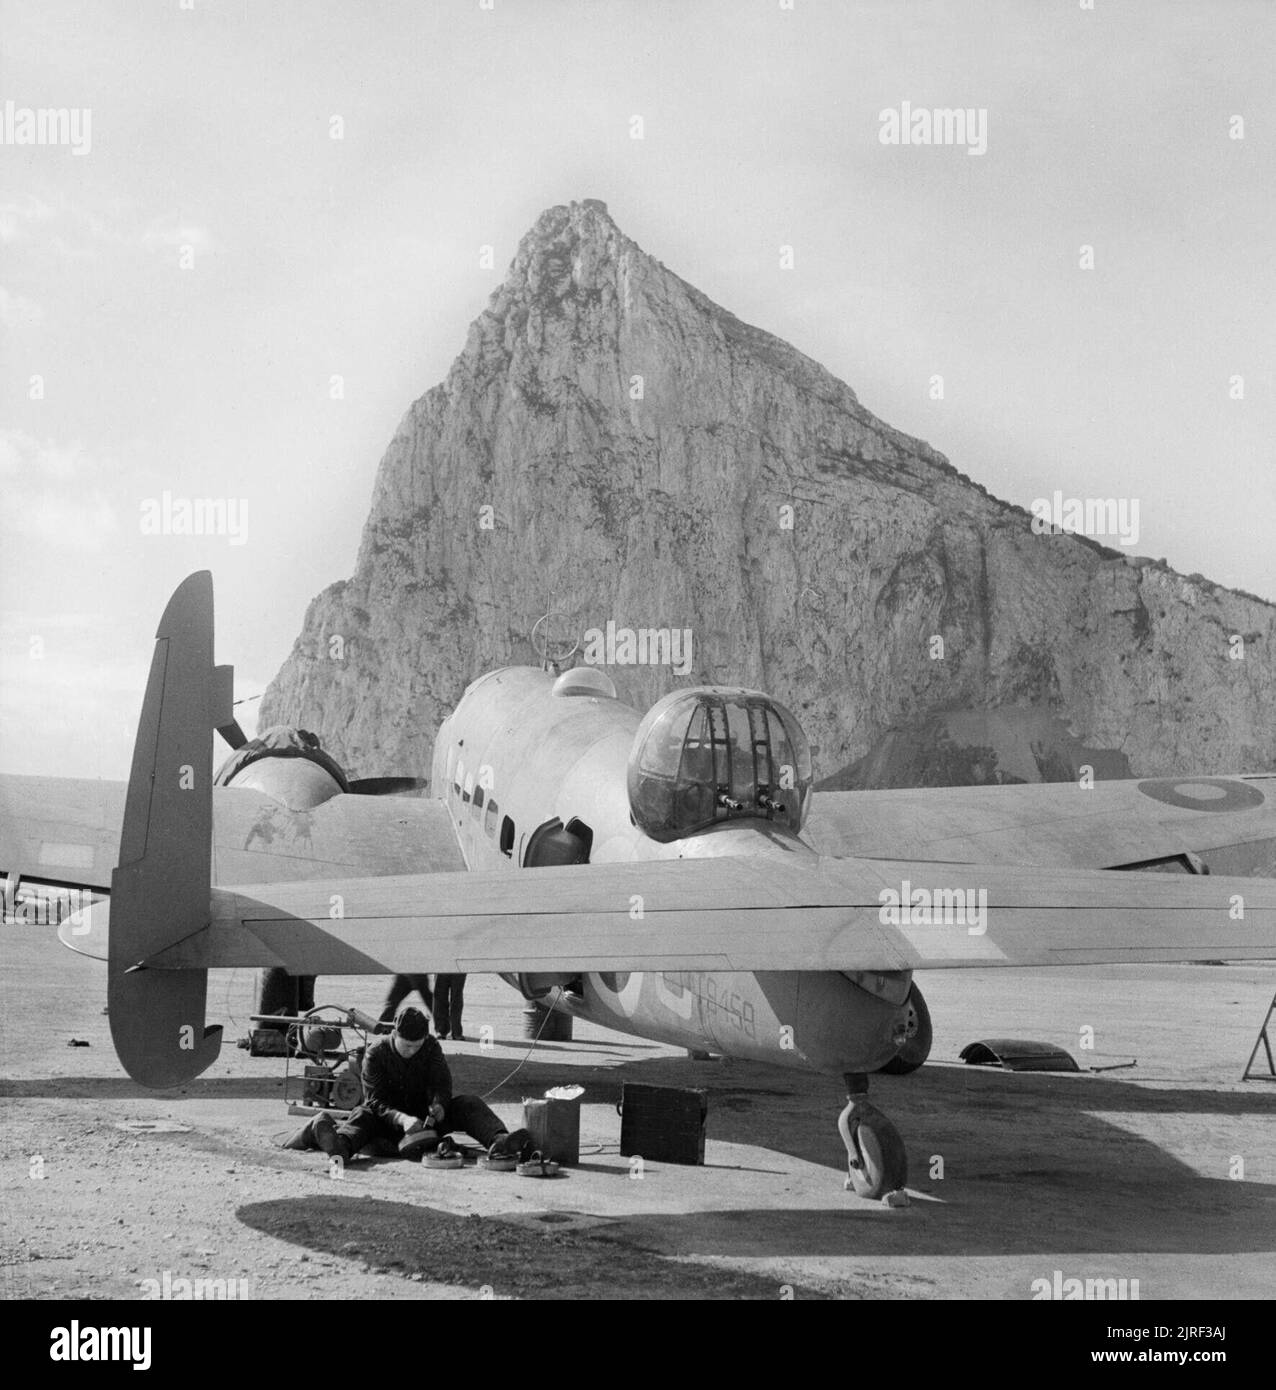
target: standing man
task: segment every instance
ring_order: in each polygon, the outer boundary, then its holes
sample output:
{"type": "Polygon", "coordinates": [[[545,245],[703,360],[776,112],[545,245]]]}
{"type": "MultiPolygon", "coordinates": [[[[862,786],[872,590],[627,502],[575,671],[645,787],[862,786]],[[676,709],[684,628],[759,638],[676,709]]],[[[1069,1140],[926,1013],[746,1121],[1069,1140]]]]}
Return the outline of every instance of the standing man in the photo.
{"type": "MultiPolygon", "coordinates": [[[[434,1004],[429,974],[400,974],[394,976],[391,987],[387,994],[379,1019],[383,1023],[393,1020],[401,1004],[414,989],[419,993],[428,1012],[434,1013],[434,1004]]],[[[445,1036],[444,1031],[440,1029],[440,1036],[445,1036]]]]}
{"type": "Polygon", "coordinates": [[[369,1044],[363,1063],[364,1102],[340,1125],[326,1111],[315,1117],[310,1126],[310,1140],[324,1152],[348,1160],[374,1139],[396,1140],[400,1150],[418,1158],[436,1148],[441,1137],[456,1130],[469,1134],[494,1157],[520,1157],[534,1142],[526,1128],[510,1132],[482,1099],[472,1095],[454,1095],[450,1070],[439,1044],[430,1036],[426,1014],[412,1005],[403,1005],[397,1014],[393,1033],[369,1044]]]}
{"type": "Polygon", "coordinates": [[[444,1038],[450,1035],[451,1039],[459,1041],[464,1039],[462,1024],[463,996],[466,974],[438,974],[435,979],[433,1013],[438,1037],[444,1038]]]}

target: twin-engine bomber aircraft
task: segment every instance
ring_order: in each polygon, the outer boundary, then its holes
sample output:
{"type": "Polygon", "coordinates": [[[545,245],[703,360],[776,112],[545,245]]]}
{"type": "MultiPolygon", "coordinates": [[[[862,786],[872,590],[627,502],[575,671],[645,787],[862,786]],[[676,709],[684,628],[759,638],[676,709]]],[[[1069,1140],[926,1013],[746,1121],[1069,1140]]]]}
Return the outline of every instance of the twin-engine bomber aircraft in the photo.
{"type": "Polygon", "coordinates": [[[45,882],[110,891],[109,914],[101,902],[64,920],[59,935],[72,949],[107,960],[110,1026],[118,1057],[133,1079],[155,1089],[190,1082],[216,1060],[223,1030],[204,1021],[210,967],[279,968],[294,974],[500,972],[530,1000],[646,1039],[844,1076],[849,1100],[839,1119],[854,1192],[884,1198],[905,1187],[908,1165],[899,1132],[866,1098],[870,1072],[915,1070],[929,1053],[930,1023],[914,970],[1276,957],[1276,879],[1110,872],[1177,863],[1200,871],[1203,852],[1276,840],[1276,775],[895,791],[813,793],[809,747],[793,715],[759,691],[716,687],[676,690],[643,716],[620,702],[602,670],[505,667],[472,683],[436,736],[430,798],[358,795],[326,756],[262,756],[214,790],[211,732],[243,743],[232,713],[232,668],[214,666],[212,575],[200,571],[177,588],[160,622],[128,785],[22,777],[0,778],[0,866],[45,882]]]}

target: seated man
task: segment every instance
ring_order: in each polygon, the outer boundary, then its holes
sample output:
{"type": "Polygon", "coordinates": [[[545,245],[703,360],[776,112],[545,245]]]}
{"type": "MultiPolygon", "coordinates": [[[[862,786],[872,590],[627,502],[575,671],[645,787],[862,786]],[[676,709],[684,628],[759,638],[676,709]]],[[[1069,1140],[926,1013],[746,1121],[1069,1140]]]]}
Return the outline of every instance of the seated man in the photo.
{"type": "Polygon", "coordinates": [[[312,1142],[326,1153],[348,1160],[373,1140],[395,1140],[401,1152],[419,1158],[436,1148],[441,1137],[453,1131],[466,1132],[495,1157],[519,1157],[533,1142],[525,1128],[509,1133],[494,1112],[479,1097],[453,1094],[451,1072],[438,1042],[430,1036],[427,1016],[415,1006],[403,1005],[396,1016],[394,1032],[369,1044],[363,1061],[363,1103],[341,1124],[326,1112],[315,1117],[310,1126],[312,1142]]]}

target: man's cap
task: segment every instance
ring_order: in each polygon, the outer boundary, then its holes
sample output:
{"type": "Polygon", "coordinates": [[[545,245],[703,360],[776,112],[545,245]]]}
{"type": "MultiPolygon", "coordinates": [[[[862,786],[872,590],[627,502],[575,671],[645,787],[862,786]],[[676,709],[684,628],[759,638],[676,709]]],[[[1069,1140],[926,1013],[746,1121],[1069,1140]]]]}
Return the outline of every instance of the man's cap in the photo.
{"type": "Polygon", "coordinates": [[[404,1005],[397,1013],[394,1024],[394,1031],[407,1042],[414,1042],[425,1039],[429,1033],[429,1022],[423,1011],[413,1005],[404,1005]]]}

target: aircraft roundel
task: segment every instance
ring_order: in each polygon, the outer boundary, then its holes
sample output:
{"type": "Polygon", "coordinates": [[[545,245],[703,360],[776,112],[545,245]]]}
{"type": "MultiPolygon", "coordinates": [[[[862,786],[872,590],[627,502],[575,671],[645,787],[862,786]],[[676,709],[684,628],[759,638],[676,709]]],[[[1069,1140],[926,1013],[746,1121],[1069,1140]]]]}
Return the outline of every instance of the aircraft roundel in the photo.
{"type": "Polygon", "coordinates": [[[595,978],[603,988],[613,996],[616,1004],[624,1016],[632,1017],[635,1013],[641,992],[643,980],[643,972],[599,973],[595,978]]]}
{"type": "Polygon", "coordinates": [[[1252,809],[1264,803],[1265,797],[1259,789],[1244,782],[1221,778],[1192,778],[1184,779],[1162,778],[1138,782],[1138,790],[1145,795],[1165,804],[1184,809],[1209,812],[1233,812],[1252,809]]]}

